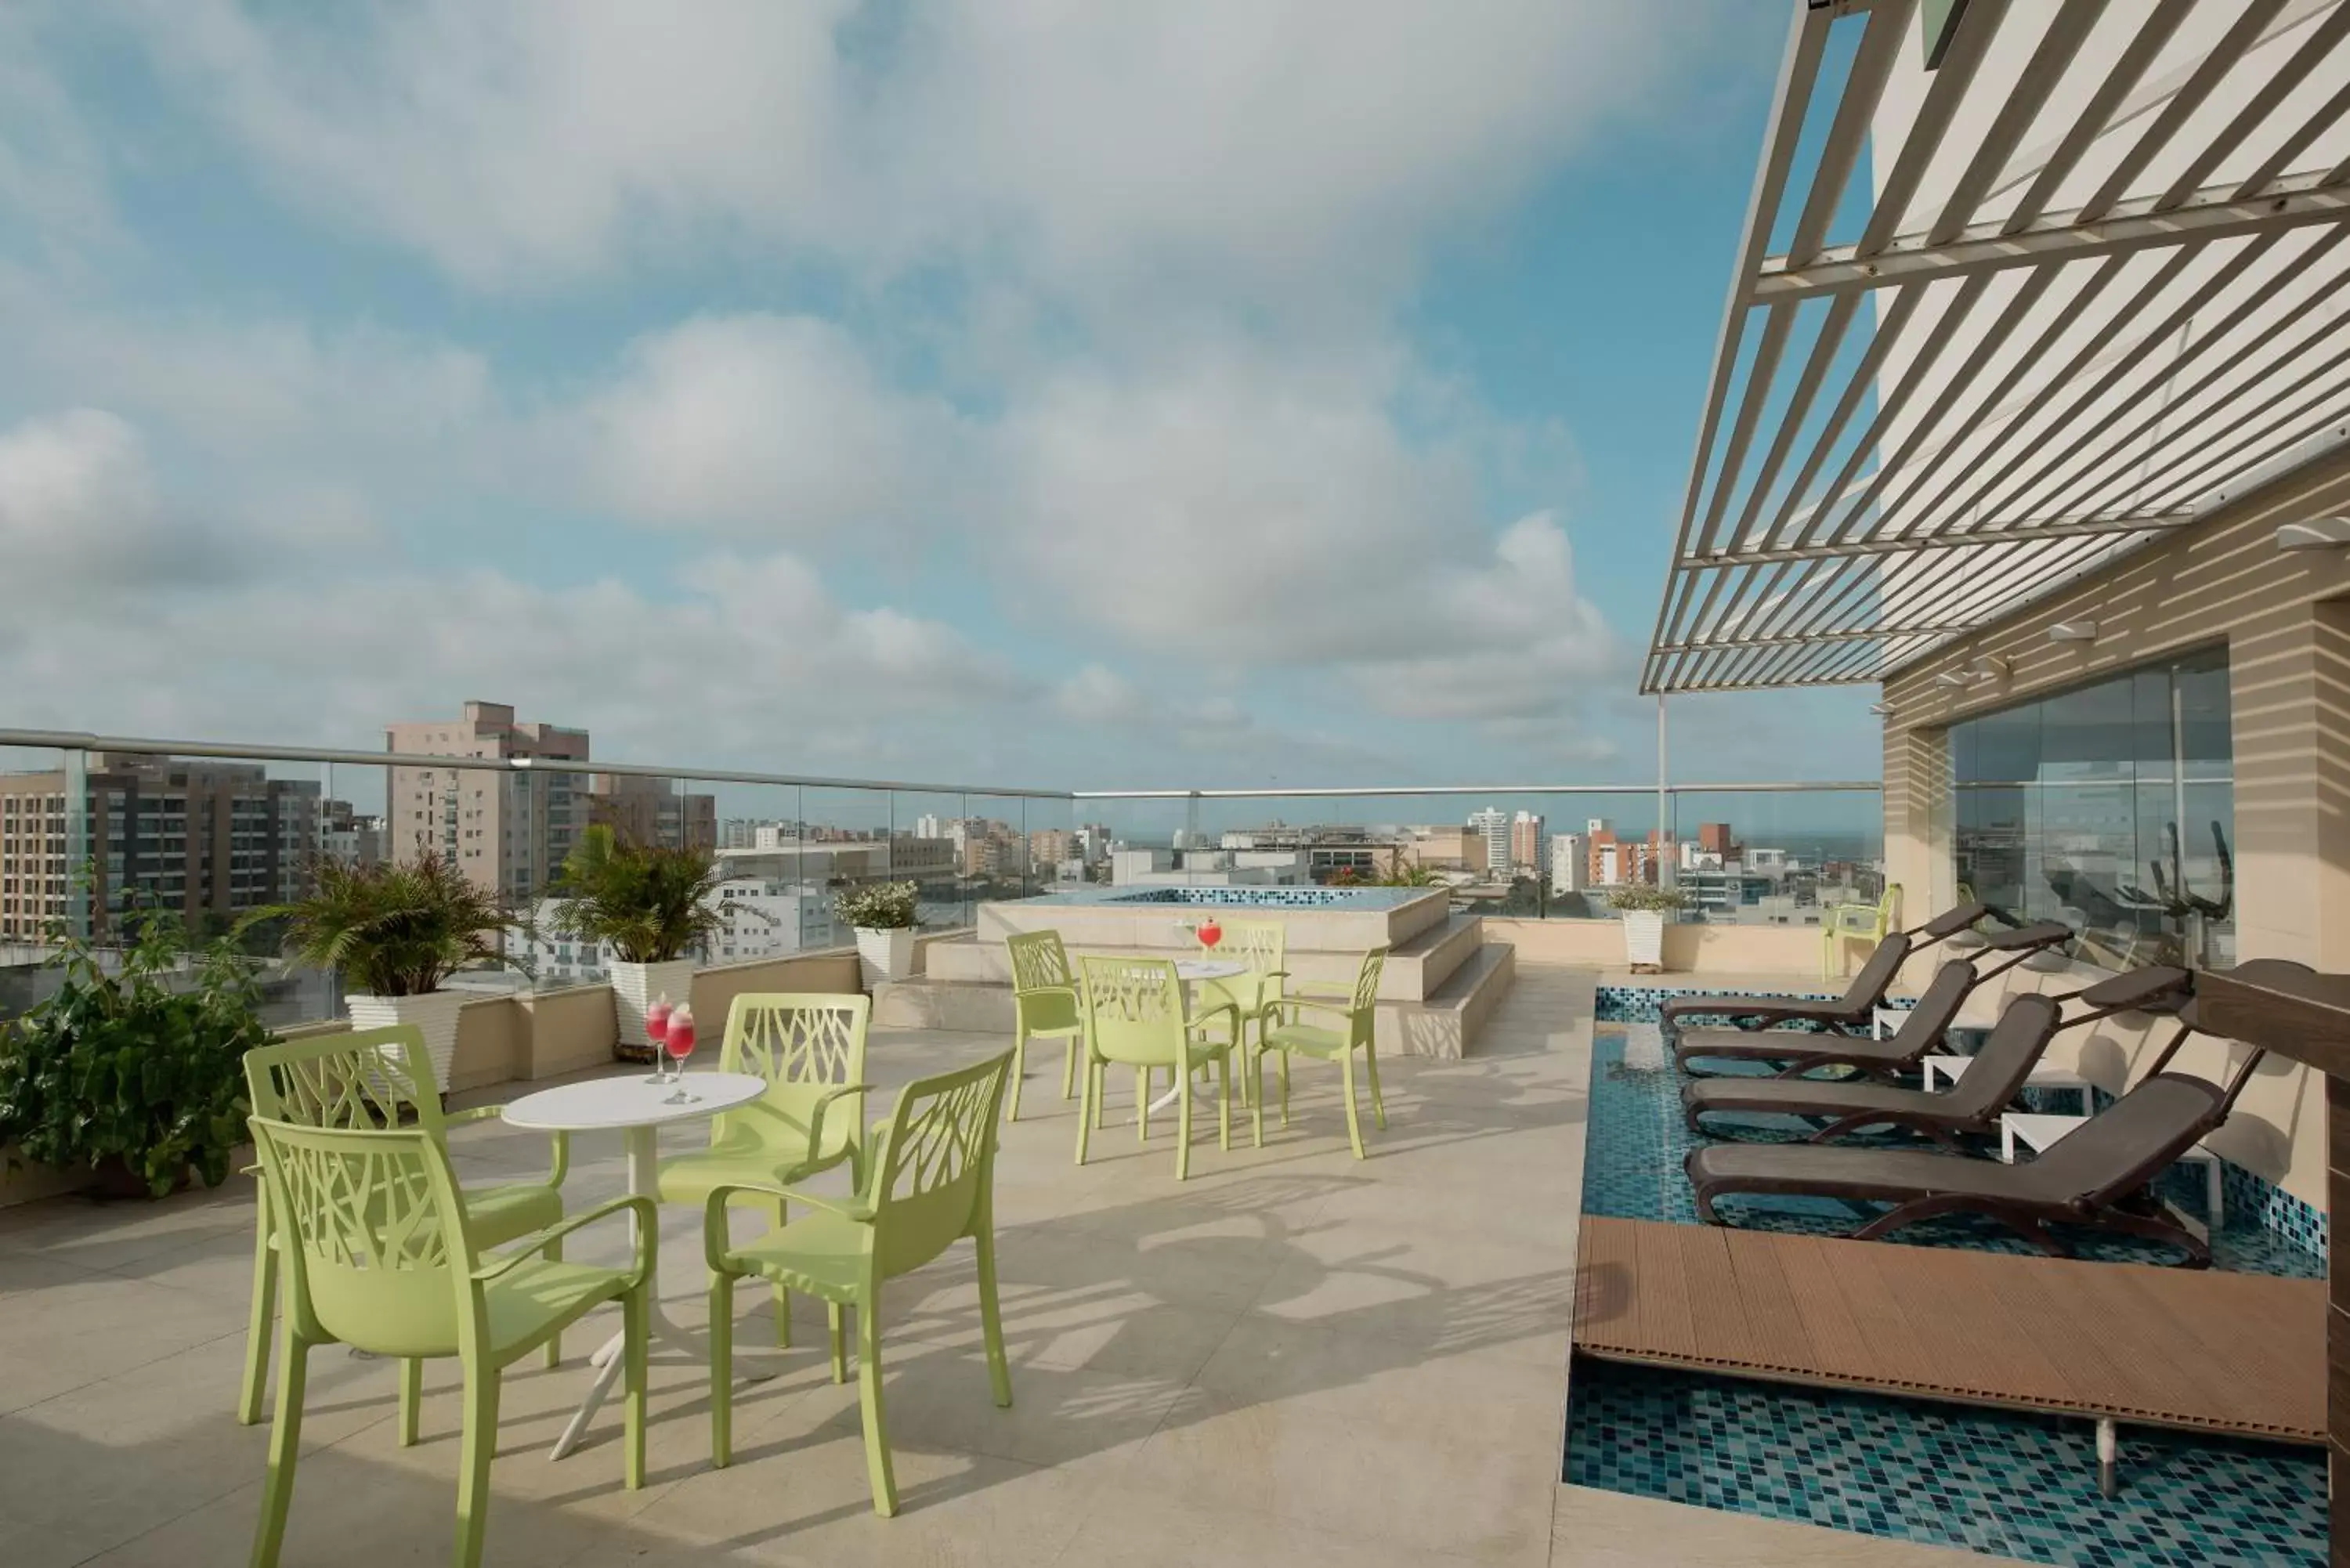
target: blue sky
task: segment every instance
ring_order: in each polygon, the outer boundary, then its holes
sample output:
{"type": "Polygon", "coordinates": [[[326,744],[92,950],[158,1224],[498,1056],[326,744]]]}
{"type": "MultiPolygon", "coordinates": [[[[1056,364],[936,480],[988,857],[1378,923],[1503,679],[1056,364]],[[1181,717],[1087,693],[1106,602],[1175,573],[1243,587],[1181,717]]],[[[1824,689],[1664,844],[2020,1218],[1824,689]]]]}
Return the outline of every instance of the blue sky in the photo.
{"type": "MultiPolygon", "coordinates": [[[[43,585],[0,626],[0,722],[371,746],[386,721],[434,716],[475,695],[594,731],[598,755],[841,774],[1085,786],[1648,779],[1653,710],[1634,696],[1785,20],[1779,6],[1576,3],[1102,5],[1075,0],[640,5],[453,0],[328,8],[177,0],[32,4],[0,15],[0,558],[43,585]]],[[[1861,691],[1676,701],[1676,774],[1690,778],[1872,777],[1878,752],[1861,691]]]]}

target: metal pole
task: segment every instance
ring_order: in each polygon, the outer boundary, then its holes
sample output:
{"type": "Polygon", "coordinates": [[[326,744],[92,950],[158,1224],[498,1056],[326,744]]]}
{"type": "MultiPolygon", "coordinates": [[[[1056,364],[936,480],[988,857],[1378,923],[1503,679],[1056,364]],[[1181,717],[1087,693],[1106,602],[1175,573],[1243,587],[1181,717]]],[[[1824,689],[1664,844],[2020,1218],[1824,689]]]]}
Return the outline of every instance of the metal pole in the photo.
{"type": "Polygon", "coordinates": [[[1668,778],[1669,774],[1668,730],[1666,697],[1660,691],[1657,696],[1657,799],[1658,810],[1656,884],[1661,888],[1677,886],[1677,867],[1668,849],[1669,830],[1668,778]]]}

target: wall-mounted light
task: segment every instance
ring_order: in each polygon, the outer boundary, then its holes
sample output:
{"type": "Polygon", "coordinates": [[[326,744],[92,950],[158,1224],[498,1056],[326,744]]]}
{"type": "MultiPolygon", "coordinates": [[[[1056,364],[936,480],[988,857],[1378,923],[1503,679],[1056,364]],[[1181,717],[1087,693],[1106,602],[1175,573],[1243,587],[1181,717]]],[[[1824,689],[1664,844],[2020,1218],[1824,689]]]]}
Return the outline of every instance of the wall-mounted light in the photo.
{"type": "Polygon", "coordinates": [[[2282,551],[2332,548],[2350,545],[2350,517],[2324,517],[2283,525],[2278,528],[2274,536],[2275,546],[2282,551]]]}
{"type": "Polygon", "coordinates": [[[1873,714],[1880,716],[1891,716],[1897,711],[1889,702],[1879,701],[1870,705],[1869,711],[1873,714]]]}
{"type": "Polygon", "coordinates": [[[2005,680],[2010,672],[2010,662],[2006,658],[1996,656],[1983,656],[1976,660],[1970,671],[1979,678],[1991,680],[2005,680]]]}
{"type": "Polygon", "coordinates": [[[1961,673],[1945,672],[1933,677],[1933,684],[1961,690],[1970,684],[1968,677],[1961,673]]]}
{"type": "Polygon", "coordinates": [[[2047,636],[2050,640],[2060,642],[2094,642],[2098,635],[2099,624],[2094,619],[2055,623],[2047,629],[2047,636]]]}

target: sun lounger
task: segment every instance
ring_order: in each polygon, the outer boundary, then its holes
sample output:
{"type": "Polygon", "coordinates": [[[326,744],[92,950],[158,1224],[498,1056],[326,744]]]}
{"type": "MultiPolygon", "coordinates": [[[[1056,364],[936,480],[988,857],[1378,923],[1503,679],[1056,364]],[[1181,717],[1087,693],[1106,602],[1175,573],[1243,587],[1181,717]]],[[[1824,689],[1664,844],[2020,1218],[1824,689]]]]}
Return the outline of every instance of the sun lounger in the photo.
{"type": "MultiPolygon", "coordinates": [[[[1808,1019],[1814,1027],[1764,1027],[1773,1022],[1798,1022],[1793,1014],[1769,1020],[1759,1015],[1731,1014],[1742,1021],[1736,1027],[1683,1028],[1673,1044],[1676,1064],[1686,1070],[1700,1060],[1737,1060],[1786,1063],[1790,1076],[1844,1061],[1866,1068],[1874,1061],[1885,1059],[1879,1043],[1839,1023],[1828,1025],[1816,1014],[1808,1019]]],[[[1991,979],[2045,950],[2069,941],[2074,934],[2058,921],[2031,924],[1989,937],[1964,962],[1972,966],[1987,956],[1995,961],[1974,969],[1976,983],[1991,979]]],[[[1887,958],[1897,939],[1888,939],[1854,982],[1856,991],[1865,981],[1876,986],[1875,998],[1857,1021],[1866,1026],[1908,953],[1898,950],[1887,958]],[[1886,965],[1883,974],[1876,973],[1881,961],[1886,965]]],[[[1921,1033],[1908,1037],[1915,1049],[1900,1052],[1889,1060],[1920,1057],[1932,1048],[1921,1033]]]]}
{"type": "Polygon", "coordinates": [[[2028,1162],[2012,1165],[1946,1153],[1721,1144],[1693,1150],[1686,1161],[1700,1215],[1710,1223],[1721,1223],[1716,1205],[1727,1196],[1800,1196],[1890,1205],[1852,1232],[1856,1239],[1873,1240],[1923,1220],[1951,1214],[1979,1214],[1999,1220],[2044,1251],[2064,1256],[2069,1249],[2048,1227],[2064,1223],[2109,1231],[2178,1247],[2194,1267],[2210,1262],[2209,1242],[2170,1218],[2151,1194],[2151,1185],[2171,1164],[2224,1121],[2263,1053],[2252,1049],[2224,1085],[2167,1069],[2196,1025],[2191,1002],[2180,1012],[2180,1026],[2144,1079],[2118,1100],[2028,1162]]]}
{"type": "MultiPolygon", "coordinates": [[[[1706,1131],[1700,1118],[1715,1114],[1774,1114],[1825,1119],[1811,1141],[1826,1142],[1865,1128],[1894,1127],[1921,1133],[1957,1148],[1962,1136],[1990,1134],[2022,1088],[2056,1034],[2125,1011],[2167,1011],[2184,999],[2192,978],[2182,969],[2154,967],[2122,974],[2064,997],[2030,992],[2012,999],[1957,1085],[1939,1093],[1882,1083],[1724,1076],[1685,1085],[1681,1100],[1691,1130],[1706,1131]],[[2075,1002],[2085,1009],[2066,1016],[2064,1004],[2075,1002]]],[[[1915,1012],[1947,1009],[1953,1017],[1966,992],[1948,972],[1969,968],[1961,960],[1945,964],[1915,1012]]],[[[1852,1042],[1877,1053],[1855,1064],[1873,1069],[1903,1043],[1898,1034],[1892,1041],[1852,1042]]],[[[1920,1038],[1904,1066],[1914,1071],[1931,1044],[1920,1038]]]]}

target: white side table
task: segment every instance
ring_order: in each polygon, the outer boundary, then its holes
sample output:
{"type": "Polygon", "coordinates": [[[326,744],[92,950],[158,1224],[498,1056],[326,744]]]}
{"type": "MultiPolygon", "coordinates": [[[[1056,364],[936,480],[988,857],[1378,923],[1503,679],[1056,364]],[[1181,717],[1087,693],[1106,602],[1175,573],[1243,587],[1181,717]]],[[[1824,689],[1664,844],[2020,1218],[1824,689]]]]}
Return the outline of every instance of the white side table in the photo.
{"type": "MultiPolygon", "coordinates": [[[[504,1121],[518,1127],[573,1133],[619,1131],[624,1140],[629,1193],[658,1200],[658,1128],[664,1125],[707,1118],[757,1099],[766,1088],[764,1079],[753,1075],[709,1072],[686,1074],[674,1082],[652,1084],[640,1073],[632,1073],[570,1084],[524,1096],[504,1107],[504,1121]],[[688,1098],[673,1102],[681,1090],[688,1098]]],[[[590,1359],[597,1372],[579,1407],[558,1439],[550,1457],[560,1460],[575,1449],[622,1367],[622,1336],[615,1334],[590,1359]]],[[[707,1342],[675,1324],[662,1311],[656,1275],[650,1294],[650,1335],[707,1365],[707,1342]]],[[[775,1376],[773,1366],[753,1363],[743,1374],[754,1379],[775,1376]]],[[[651,1252],[658,1264],[658,1239],[651,1252]]]]}
{"type": "MultiPolygon", "coordinates": [[[[2090,1115],[2094,1107],[2092,1086],[2075,1069],[2043,1061],[2034,1064],[2025,1081],[2025,1087],[2067,1090],[2079,1094],[2081,1116],[2090,1115]]],[[[1937,1088],[1937,1077],[1947,1077],[1954,1085],[1975,1059],[1968,1055],[1929,1054],[1922,1059],[1923,1086],[1929,1093],[1937,1088]]]]}
{"type": "MultiPolygon", "coordinates": [[[[2010,1113],[2002,1117],[2002,1160],[2013,1164],[2018,1143],[2039,1154],[2090,1118],[2058,1115],[2010,1113]]],[[[2222,1169],[2219,1158],[2200,1142],[2179,1157],[2179,1163],[2200,1163],[2205,1168],[2207,1189],[2207,1213],[2210,1231],[2215,1235],[2224,1226],[2222,1169]]]]}

